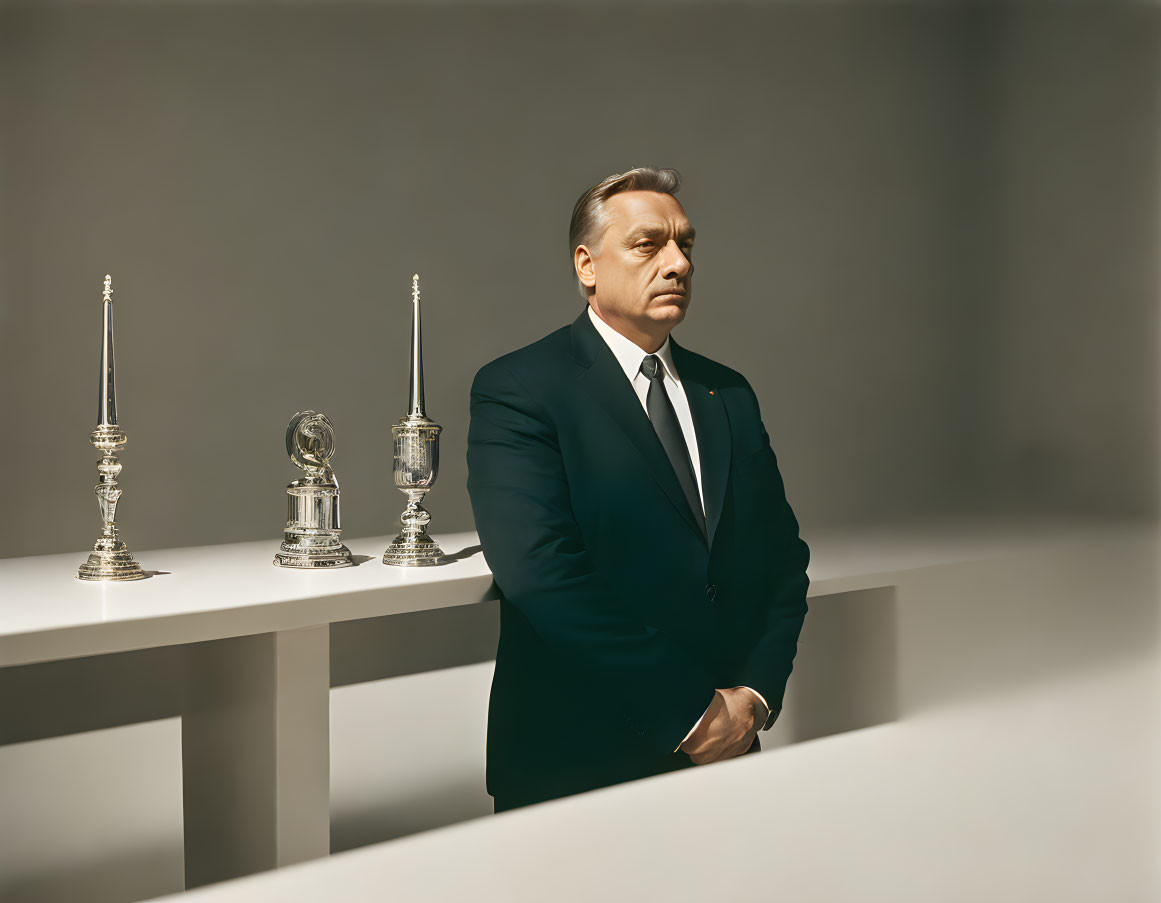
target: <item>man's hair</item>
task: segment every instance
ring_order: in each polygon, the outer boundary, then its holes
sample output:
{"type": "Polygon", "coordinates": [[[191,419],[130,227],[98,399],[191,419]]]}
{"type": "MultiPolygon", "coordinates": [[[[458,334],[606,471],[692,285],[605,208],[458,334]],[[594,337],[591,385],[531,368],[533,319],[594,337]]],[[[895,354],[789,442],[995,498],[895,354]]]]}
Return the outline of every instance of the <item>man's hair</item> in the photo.
{"type": "MultiPolygon", "coordinates": [[[[676,169],[641,166],[625,172],[610,175],[588,189],[580,196],[573,209],[569,230],[570,258],[575,262],[575,250],[580,245],[586,245],[594,257],[600,254],[604,234],[609,224],[604,202],[610,197],[621,192],[637,190],[652,191],[674,195],[680,187],[680,175],[676,169]]],[[[587,298],[586,288],[577,276],[576,283],[582,298],[587,298]]],[[[576,277],[574,262],[573,273],[576,277]]]]}

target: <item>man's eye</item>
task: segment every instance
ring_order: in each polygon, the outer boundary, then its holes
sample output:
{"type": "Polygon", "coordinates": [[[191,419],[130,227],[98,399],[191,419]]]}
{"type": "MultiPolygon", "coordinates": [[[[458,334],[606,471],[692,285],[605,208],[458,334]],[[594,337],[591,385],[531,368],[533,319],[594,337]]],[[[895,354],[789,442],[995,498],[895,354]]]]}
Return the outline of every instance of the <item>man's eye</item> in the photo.
{"type": "Polygon", "coordinates": [[[644,249],[649,248],[653,246],[653,242],[649,241],[641,241],[635,247],[644,249]]]}

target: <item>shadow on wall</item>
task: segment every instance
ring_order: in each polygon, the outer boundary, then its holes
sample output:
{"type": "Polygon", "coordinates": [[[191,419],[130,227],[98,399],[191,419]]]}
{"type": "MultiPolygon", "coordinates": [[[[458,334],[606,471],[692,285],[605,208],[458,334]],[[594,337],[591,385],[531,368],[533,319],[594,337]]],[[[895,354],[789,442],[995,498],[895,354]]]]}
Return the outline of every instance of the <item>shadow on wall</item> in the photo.
{"type": "Polygon", "coordinates": [[[809,611],[801,633],[793,671],[787,686],[783,709],[773,727],[763,737],[763,751],[894,720],[899,716],[897,644],[898,622],[896,590],[894,586],[815,597],[808,600],[809,611]]]}
{"type": "MultiPolygon", "coordinates": [[[[0,670],[0,745],[11,744],[181,715],[185,651],[182,645],[10,667],[0,670]]],[[[499,633],[498,602],[474,604],[337,623],[331,626],[331,688],[368,681],[437,670],[494,659],[499,633]]]]}

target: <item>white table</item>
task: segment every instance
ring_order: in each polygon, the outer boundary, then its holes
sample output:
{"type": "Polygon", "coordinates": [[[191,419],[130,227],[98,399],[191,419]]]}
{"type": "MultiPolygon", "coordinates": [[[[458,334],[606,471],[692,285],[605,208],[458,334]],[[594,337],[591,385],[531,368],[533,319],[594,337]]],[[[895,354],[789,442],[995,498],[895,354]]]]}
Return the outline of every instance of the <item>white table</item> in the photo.
{"type": "MultiPolygon", "coordinates": [[[[495,597],[492,579],[473,531],[435,537],[455,561],[436,568],[401,569],[381,565],[380,556],[390,537],[348,540],[352,553],[365,559],[356,567],[313,573],[279,569],[271,563],[277,540],[138,553],[143,568],[158,573],[146,580],[120,584],[81,582],[74,575],[86,552],[0,561],[0,667],[182,644],[186,666],[182,730],[186,882],[191,887],[329,855],[329,625],[336,622],[481,602],[495,597]]],[[[811,597],[896,585],[902,574],[939,564],[1010,554],[1016,541],[1024,547],[1082,535],[1092,524],[972,524],[961,521],[937,528],[877,530],[872,528],[812,538],[811,597]]]]}
{"type": "Polygon", "coordinates": [[[273,566],[277,540],[143,552],[136,556],[152,577],[126,583],[90,583],[74,578],[86,552],[0,560],[0,667],[162,646],[186,645],[182,741],[186,882],[188,888],[330,854],[329,769],[330,623],[479,602],[494,598],[494,587],[474,531],[435,536],[453,562],[442,566],[409,569],[382,565],[380,557],[391,537],[348,540],[352,553],[364,559],[355,567],[306,573],[273,566]]]}
{"type": "MultiPolygon", "coordinates": [[[[359,566],[313,573],[275,567],[271,562],[279,540],[147,551],[136,555],[153,578],[123,583],[90,583],[74,578],[88,551],[0,560],[0,667],[146,648],[287,631],[355,619],[475,603],[493,598],[492,579],[474,531],[435,535],[445,552],[459,560],[437,567],[407,569],[382,565],[379,559],[391,536],[345,540],[353,554],[363,559],[359,566]]],[[[957,521],[885,527],[867,526],[807,538],[812,546],[810,595],[822,595],[894,584],[900,573],[944,563],[1011,554],[1014,544],[1026,550],[1037,544],[1051,545],[1093,531],[1094,521],[957,521]]]]}
{"type": "Polygon", "coordinates": [[[975,903],[980,900],[1143,903],[1161,899],[1161,778],[1161,669],[1157,652],[1158,533],[1153,526],[1118,528],[1024,523],[894,531],[816,542],[816,595],[899,579],[910,621],[899,626],[920,642],[900,651],[912,690],[952,671],[954,693],[910,706],[898,720],[506,812],[197,890],[182,897],[192,903],[355,901],[534,901],[755,899],[760,900],[975,903]],[[915,633],[930,604],[940,630],[915,633]]]}

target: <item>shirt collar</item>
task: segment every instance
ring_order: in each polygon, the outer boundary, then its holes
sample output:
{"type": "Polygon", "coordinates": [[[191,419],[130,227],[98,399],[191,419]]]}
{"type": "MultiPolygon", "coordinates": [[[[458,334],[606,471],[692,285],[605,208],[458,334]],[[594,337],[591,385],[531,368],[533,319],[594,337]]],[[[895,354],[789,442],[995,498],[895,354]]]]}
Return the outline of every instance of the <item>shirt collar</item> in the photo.
{"type": "MultiPolygon", "coordinates": [[[[620,333],[601,318],[590,305],[587,310],[590,319],[594,326],[611,350],[631,383],[639,373],[641,364],[648,353],[634,342],[620,333]]],[[[668,334],[663,345],[654,353],[662,363],[666,376],[676,382],[680,382],[672,357],[668,334]]]]}

